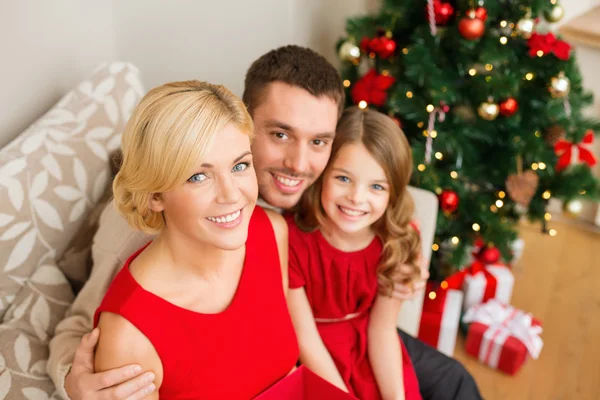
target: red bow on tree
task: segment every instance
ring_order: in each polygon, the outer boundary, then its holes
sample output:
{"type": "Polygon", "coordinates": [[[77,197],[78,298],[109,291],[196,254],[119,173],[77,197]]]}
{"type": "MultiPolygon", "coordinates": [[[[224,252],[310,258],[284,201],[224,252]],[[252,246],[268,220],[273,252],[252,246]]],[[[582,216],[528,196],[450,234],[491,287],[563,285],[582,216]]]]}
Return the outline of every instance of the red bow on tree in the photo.
{"type": "Polygon", "coordinates": [[[351,93],[352,98],[355,104],[357,104],[363,100],[370,104],[378,106],[383,106],[387,99],[387,90],[395,83],[395,78],[391,76],[378,74],[375,69],[372,69],[353,85],[351,93]]]}
{"type": "Polygon", "coordinates": [[[565,168],[572,163],[582,162],[587,163],[591,168],[597,163],[592,151],[586,147],[591,147],[594,140],[594,135],[592,131],[588,129],[581,143],[577,144],[563,140],[559,140],[556,144],[554,148],[556,154],[559,158],[556,166],[556,170],[559,171],[565,168]]]}
{"type": "Polygon", "coordinates": [[[558,58],[562,60],[568,60],[570,56],[571,47],[567,42],[557,39],[552,33],[544,34],[533,33],[528,41],[529,51],[529,55],[534,58],[540,50],[545,54],[552,53],[558,58]]]}

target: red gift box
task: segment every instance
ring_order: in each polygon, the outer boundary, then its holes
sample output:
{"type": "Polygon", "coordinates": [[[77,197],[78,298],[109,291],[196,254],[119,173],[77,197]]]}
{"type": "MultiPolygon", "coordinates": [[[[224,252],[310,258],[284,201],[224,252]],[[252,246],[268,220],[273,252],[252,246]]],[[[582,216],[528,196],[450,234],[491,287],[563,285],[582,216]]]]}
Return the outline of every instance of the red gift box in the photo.
{"type": "Polygon", "coordinates": [[[539,336],[542,330],[540,321],[534,318],[529,314],[510,306],[503,304],[494,298],[483,304],[470,308],[463,318],[465,322],[471,322],[465,345],[467,353],[479,359],[482,363],[512,375],[518,371],[529,355],[536,360],[543,346],[542,340],[539,336]]]}
{"type": "Polygon", "coordinates": [[[461,291],[449,288],[447,283],[442,282],[442,285],[436,288],[436,284],[428,281],[427,285],[418,335],[419,339],[437,349],[441,352],[451,357],[453,356],[456,340],[460,317],[463,295],[461,291]]]}
{"type": "Polygon", "coordinates": [[[278,382],[255,398],[255,400],[279,400],[283,399],[290,400],[316,399],[339,400],[357,400],[355,397],[345,392],[334,386],[317,375],[304,366],[300,366],[295,371],[278,382]]]}

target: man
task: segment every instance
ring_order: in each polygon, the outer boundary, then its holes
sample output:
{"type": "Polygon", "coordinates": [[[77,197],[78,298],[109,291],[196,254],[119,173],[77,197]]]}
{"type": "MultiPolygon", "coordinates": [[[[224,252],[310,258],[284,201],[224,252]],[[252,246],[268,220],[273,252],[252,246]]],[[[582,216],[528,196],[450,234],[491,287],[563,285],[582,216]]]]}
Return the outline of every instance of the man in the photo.
{"type": "MultiPolygon", "coordinates": [[[[323,57],[308,49],[295,46],[286,46],[265,54],[253,63],[247,73],[243,98],[255,123],[255,137],[252,148],[260,195],[264,205],[280,209],[289,209],[297,203],[304,191],[318,178],[325,168],[329,158],[336,125],[344,105],[344,92],[339,74],[323,57]]],[[[137,366],[127,366],[100,373],[94,373],[94,349],[99,333],[97,329],[90,333],[93,314],[105,293],[112,278],[130,254],[150,239],[146,235],[133,231],[109,204],[102,216],[99,230],[94,240],[93,254],[96,264],[88,281],[76,299],[67,317],[56,327],[56,334],[50,345],[48,371],[62,395],[74,399],[142,399],[153,389],[153,373],[143,371],[137,366]]],[[[481,399],[475,383],[463,366],[407,334],[400,331],[416,371],[424,399],[481,399]]],[[[408,300],[425,285],[423,281],[412,288],[396,283],[394,295],[408,300]]],[[[423,280],[427,280],[427,271],[423,272],[423,280]]]]}

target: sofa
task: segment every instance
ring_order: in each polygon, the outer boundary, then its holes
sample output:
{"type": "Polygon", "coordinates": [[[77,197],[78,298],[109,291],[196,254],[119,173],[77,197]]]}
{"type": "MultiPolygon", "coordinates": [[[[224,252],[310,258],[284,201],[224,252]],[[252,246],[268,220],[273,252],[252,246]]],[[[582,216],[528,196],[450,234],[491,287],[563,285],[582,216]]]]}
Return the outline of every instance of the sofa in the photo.
{"type": "MultiPolygon", "coordinates": [[[[130,63],[115,62],[99,66],[91,76],[65,95],[57,104],[0,151],[0,399],[61,399],[47,373],[48,347],[56,326],[65,316],[76,294],[85,283],[94,264],[91,249],[91,243],[99,223],[100,214],[111,198],[110,184],[117,162],[113,158],[120,145],[120,137],[129,116],[144,93],[138,69],[130,63]]],[[[437,212],[437,199],[434,194],[415,188],[409,188],[417,206],[416,217],[420,223],[425,259],[430,258],[437,212]]],[[[398,319],[398,325],[411,334],[417,335],[423,298],[422,294],[405,305],[398,319]]]]}

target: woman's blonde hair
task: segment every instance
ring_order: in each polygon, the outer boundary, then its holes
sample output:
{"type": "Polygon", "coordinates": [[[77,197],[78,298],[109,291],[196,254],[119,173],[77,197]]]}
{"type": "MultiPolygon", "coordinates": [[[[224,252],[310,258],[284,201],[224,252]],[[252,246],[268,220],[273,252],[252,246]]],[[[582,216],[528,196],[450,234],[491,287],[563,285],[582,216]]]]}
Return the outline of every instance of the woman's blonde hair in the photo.
{"type": "Polygon", "coordinates": [[[400,266],[407,264],[412,267],[412,273],[401,278],[407,283],[416,279],[421,273],[418,257],[420,253],[420,238],[417,232],[409,226],[414,210],[414,203],[407,189],[412,171],[412,151],[402,130],[386,115],[371,109],[360,109],[356,107],[350,107],[345,109],[338,123],[330,160],[325,172],[303,195],[297,207],[295,216],[298,226],[305,231],[311,231],[323,224],[326,218],[321,202],[321,196],[324,177],[335,161],[342,147],[349,144],[362,144],[384,170],[390,187],[389,203],[382,217],[373,224],[373,229],[383,244],[383,251],[378,268],[378,274],[382,282],[381,292],[390,295],[400,266]]]}
{"type": "Polygon", "coordinates": [[[194,166],[203,155],[217,133],[223,130],[227,124],[232,123],[239,129],[252,137],[253,133],[253,122],[242,101],[223,86],[193,80],[165,84],[150,90],[142,99],[135,109],[125,128],[122,139],[123,162],[119,172],[113,182],[114,201],[117,209],[128,221],[131,226],[148,233],[157,233],[163,229],[165,223],[162,213],[151,211],[149,202],[151,194],[167,192],[187,180],[193,171],[194,166]]]}

